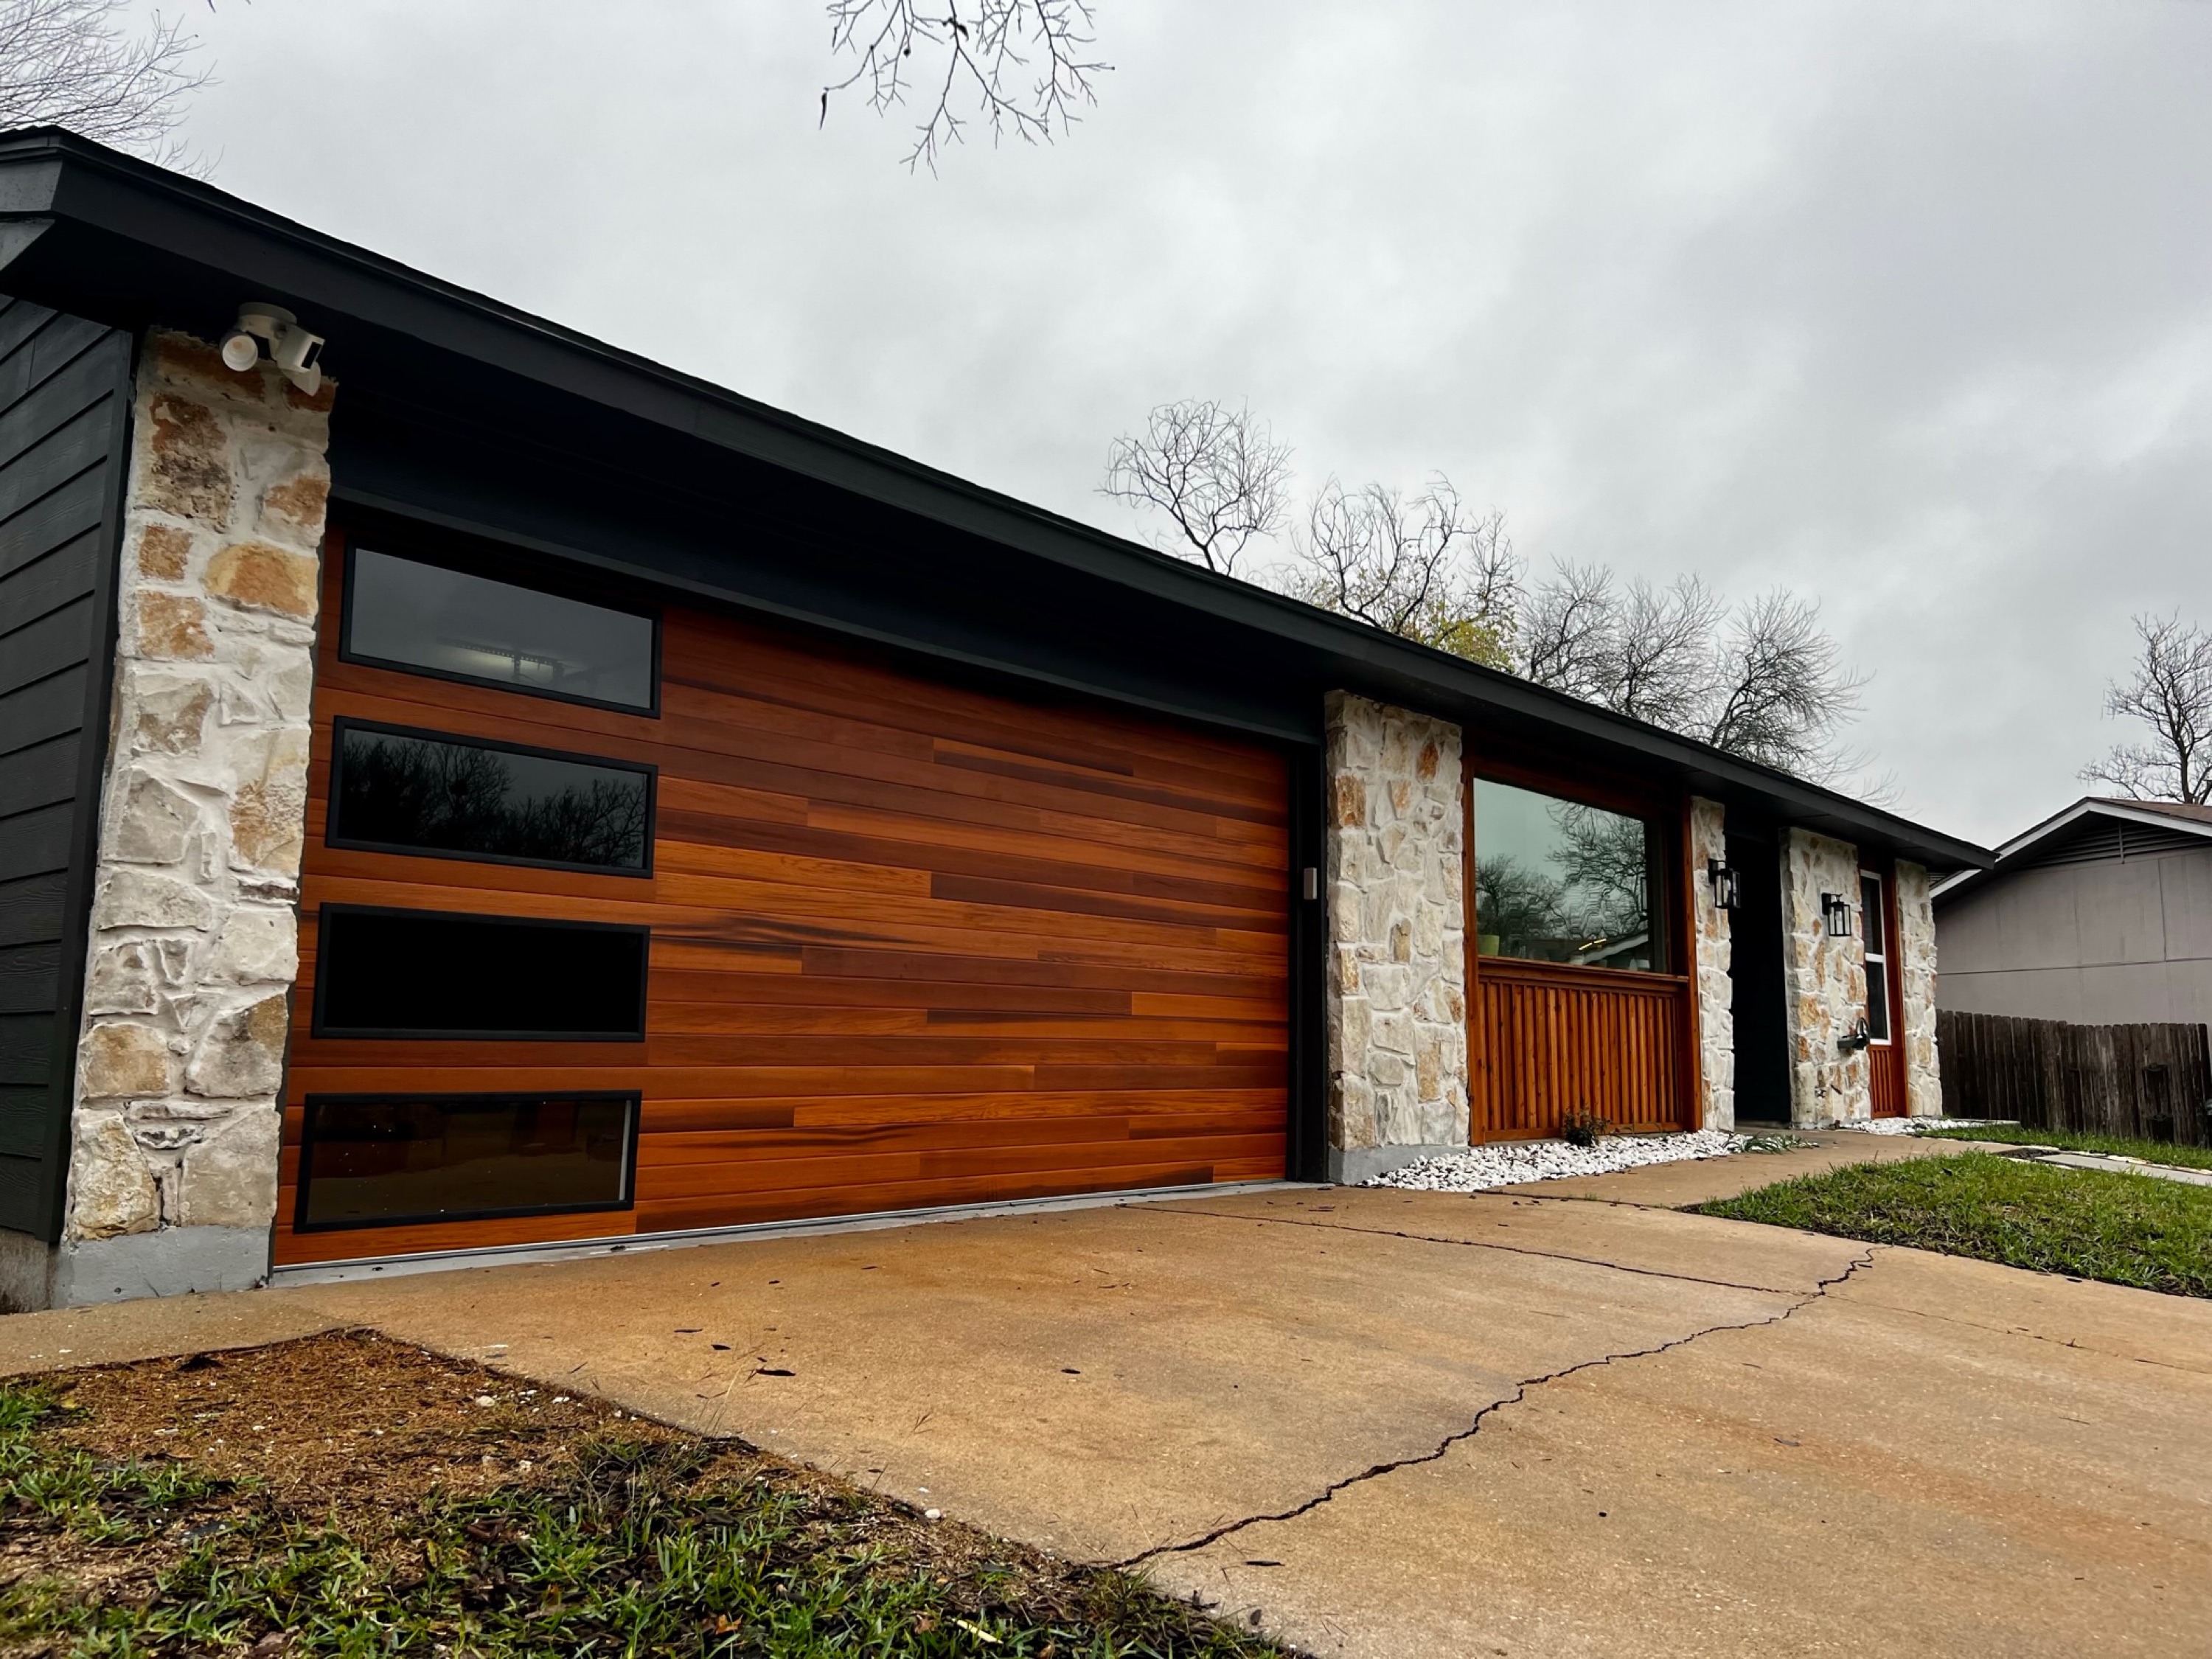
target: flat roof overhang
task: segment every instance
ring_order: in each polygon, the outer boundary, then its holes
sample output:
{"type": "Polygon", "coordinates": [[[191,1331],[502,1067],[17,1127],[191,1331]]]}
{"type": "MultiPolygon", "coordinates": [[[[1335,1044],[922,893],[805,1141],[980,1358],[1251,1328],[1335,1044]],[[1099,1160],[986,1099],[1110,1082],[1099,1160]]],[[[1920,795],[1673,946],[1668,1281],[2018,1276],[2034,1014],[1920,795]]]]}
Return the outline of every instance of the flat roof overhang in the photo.
{"type": "MultiPolygon", "coordinates": [[[[160,324],[219,337],[245,299],[276,301],[331,339],[331,369],[354,396],[392,398],[384,420],[481,396],[541,445],[568,433],[617,441],[635,466],[654,466],[653,433],[675,443],[664,468],[672,483],[697,474],[701,455],[724,457],[739,483],[775,475],[804,482],[811,507],[841,500],[875,525],[907,526],[924,546],[989,579],[961,585],[940,564],[925,574],[939,592],[937,626],[908,628],[916,609],[840,599],[768,565],[614,555],[551,531],[525,544],[643,573],[700,593],[950,658],[1295,741],[1315,741],[1318,690],[1340,687],[1612,769],[1671,779],[1745,813],[1802,827],[1945,872],[1988,867],[1989,852],[1849,796],[1196,566],[946,474],[326,236],[204,185],[53,129],[0,135],[0,290],[134,331],[160,324]],[[1203,679],[1206,696],[1183,697],[1182,684],[1203,679]],[[1010,629],[1018,625],[1042,642],[1033,651],[1010,629]]],[[[901,579],[889,564],[848,568],[848,587],[901,579]]],[[[376,489],[353,494],[340,478],[340,498],[377,506],[376,489]]],[[[459,526],[478,522],[460,509],[445,516],[459,526]]]]}

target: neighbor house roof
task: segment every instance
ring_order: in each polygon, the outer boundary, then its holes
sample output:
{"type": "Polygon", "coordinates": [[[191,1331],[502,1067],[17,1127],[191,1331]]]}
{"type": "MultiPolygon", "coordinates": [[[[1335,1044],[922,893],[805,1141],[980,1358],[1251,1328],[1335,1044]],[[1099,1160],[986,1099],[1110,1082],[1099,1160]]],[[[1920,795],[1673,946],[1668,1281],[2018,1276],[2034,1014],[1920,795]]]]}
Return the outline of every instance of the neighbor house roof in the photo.
{"type": "MultiPolygon", "coordinates": [[[[1729,805],[1948,871],[1987,866],[1985,850],[1843,793],[1182,561],[939,471],[343,242],[194,180],[52,128],[0,135],[0,290],[119,327],[173,326],[217,337],[246,299],[276,301],[331,338],[329,368],[338,378],[401,385],[426,422],[466,401],[459,389],[555,428],[565,411],[588,412],[599,445],[628,433],[627,466],[653,465],[641,434],[659,431],[668,446],[811,481],[817,497],[865,503],[873,525],[905,524],[926,532],[915,545],[966,560],[997,583],[1018,565],[1024,592],[1009,602],[975,574],[973,599],[1075,640],[1085,620],[1113,641],[1077,640],[1091,656],[1062,672],[1041,651],[1015,667],[1035,677],[1183,713],[1164,685],[1211,670],[1221,681],[1338,687],[1412,707],[1525,744],[1572,738],[1577,757],[1668,775],[1729,805]],[[1120,681],[1109,687],[1095,665],[1109,648],[1128,659],[1120,681]]],[[[746,586],[694,556],[655,567],[678,587],[999,668],[1007,653],[973,643],[956,620],[924,641],[889,617],[830,617],[777,573],[746,586]]],[[[347,415],[334,425],[334,486],[340,497],[377,505],[371,466],[337,466],[347,415]]],[[[1271,715],[1257,704],[1212,717],[1310,744],[1312,726],[1271,715]]],[[[528,544],[615,565],[620,561],[550,533],[528,544]]],[[[957,573],[932,572],[958,592],[957,573]]]]}
{"type": "Polygon", "coordinates": [[[2033,863],[2083,833],[2086,826],[2101,822],[2122,826],[2123,846],[2127,824],[2154,833],[2153,846],[2170,850],[2176,836],[2197,838],[2212,846],[2212,806],[2181,803],[2086,796],[2002,844],[1992,864],[1985,868],[1963,870],[1938,886],[1936,896],[1944,900],[2033,863]]]}

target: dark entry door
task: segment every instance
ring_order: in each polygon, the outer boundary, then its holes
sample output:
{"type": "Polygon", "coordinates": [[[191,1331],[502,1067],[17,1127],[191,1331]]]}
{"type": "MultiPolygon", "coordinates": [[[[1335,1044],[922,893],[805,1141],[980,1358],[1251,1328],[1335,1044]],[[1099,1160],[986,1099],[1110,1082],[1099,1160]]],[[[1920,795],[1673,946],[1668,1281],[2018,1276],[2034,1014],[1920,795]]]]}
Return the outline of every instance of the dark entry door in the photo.
{"type": "Polygon", "coordinates": [[[1740,908],[1730,916],[1733,1024],[1735,1046],[1735,1115],[1740,1122],[1788,1122],[1790,1117],[1790,1089],[1784,999],[1781,887],[1777,844],[1770,836],[1729,834],[1726,840],[1726,857],[1739,878],[1740,908]]]}

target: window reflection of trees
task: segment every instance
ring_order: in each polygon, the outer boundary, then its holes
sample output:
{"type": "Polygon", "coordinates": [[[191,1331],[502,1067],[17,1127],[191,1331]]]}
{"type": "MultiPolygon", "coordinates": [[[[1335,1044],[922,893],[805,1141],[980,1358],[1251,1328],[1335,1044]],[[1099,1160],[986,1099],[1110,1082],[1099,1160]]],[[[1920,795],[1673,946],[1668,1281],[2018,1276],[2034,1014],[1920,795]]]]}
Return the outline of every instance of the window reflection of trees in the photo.
{"type": "Polygon", "coordinates": [[[1522,959],[1649,969],[1657,966],[1650,945],[1649,868],[1646,827],[1642,821],[1575,803],[1555,800],[1547,805],[1554,836],[1544,858],[1531,861],[1510,854],[1476,859],[1477,924],[1486,953],[1522,959]]]}
{"type": "Polygon", "coordinates": [[[644,868],[647,822],[646,780],[639,774],[607,772],[554,787],[532,787],[517,774],[522,769],[586,774],[585,767],[531,760],[471,745],[355,731],[346,732],[339,805],[341,832],[348,840],[629,870],[644,868]]]}

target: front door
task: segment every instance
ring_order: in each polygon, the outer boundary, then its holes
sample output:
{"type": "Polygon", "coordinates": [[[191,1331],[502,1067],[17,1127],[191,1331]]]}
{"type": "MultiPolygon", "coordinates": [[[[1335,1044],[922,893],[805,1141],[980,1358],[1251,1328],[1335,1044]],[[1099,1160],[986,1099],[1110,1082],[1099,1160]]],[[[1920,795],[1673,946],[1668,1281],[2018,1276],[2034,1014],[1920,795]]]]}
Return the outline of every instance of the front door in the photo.
{"type": "Polygon", "coordinates": [[[1894,883],[1887,872],[1861,871],[1863,930],[1866,976],[1866,1022],[1872,1115],[1896,1118],[1906,1115],[1906,1096],[1900,1002],[1895,951],[1894,883]]]}

